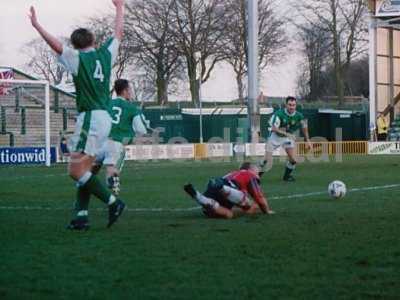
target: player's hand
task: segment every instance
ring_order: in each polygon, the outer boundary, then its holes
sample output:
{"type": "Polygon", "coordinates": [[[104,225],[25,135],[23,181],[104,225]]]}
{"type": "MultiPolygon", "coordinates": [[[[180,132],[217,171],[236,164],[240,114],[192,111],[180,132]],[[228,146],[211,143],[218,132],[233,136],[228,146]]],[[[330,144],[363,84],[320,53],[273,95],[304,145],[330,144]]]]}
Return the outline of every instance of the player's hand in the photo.
{"type": "Polygon", "coordinates": [[[36,12],[33,6],[31,6],[30,9],[30,13],[28,15],[30,19],[32,26],[35,28],[39,25],[36,14],[36,12]]]}
{"type": "Polygon", "coordinates": [[[309,151],[313,149],[313,146],[311,142],[309,141],[307,141],[305,147],[307,151],[309,151]]]}
{"type": "Polygon", "coordinates": [[[115,7],[119,7],[123,6],[125,1],[123,0],[112,0],[112,1],[115,6],[115,7]]]}

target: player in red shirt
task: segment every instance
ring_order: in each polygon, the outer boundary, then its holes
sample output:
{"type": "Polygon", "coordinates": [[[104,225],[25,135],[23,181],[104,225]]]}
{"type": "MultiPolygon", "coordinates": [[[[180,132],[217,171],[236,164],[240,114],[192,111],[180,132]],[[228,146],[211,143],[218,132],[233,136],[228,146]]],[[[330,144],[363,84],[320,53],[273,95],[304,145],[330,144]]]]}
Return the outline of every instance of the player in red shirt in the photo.
{"type": "Polygon", "coordinates": [[[211,179],[208,183],[207,190],[202,194],[195,189],[190,183],[184,186],[184,190],[202,206],[204,214],[209,217],[216,218],[223,218],[230,219],[234,217],[233,207],[238,207],[248,214],[254,214],[260,210],[266,214],[275,214],[270,208],[267,199],[264,195],[260,186],[259,167],[246,161],[240,168],[240,170],[234,171],[222,177],[211,179]],[[250,195],[254,202],[249,199],[250,195]]]}

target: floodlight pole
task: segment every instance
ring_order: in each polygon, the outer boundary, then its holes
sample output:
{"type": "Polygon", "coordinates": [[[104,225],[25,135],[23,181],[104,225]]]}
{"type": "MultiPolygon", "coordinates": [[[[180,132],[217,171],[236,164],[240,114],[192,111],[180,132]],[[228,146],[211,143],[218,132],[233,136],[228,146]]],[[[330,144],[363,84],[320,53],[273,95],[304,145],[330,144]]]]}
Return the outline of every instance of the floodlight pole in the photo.
{"type": "Polygon", "coordinates": [[[374,140],[374,133],[376,126],[376,37],[376,21],[374,17],[373,13],[370,13],[369,20],[369,106],[370,120],[369,124],[370,140],[374,140]]]}
{"type": "Polygon", "coordinates": [[[249,130],[250,138],[252,143],[257,143],[259,139],[258,140],[258,135],[260,131],[259,116],[259,109],[257,99],[259,93],[258,78],[258,0],[248,0],[247,6],[248,12],[248,81],[248,108],[249,126],[249,130]]]}
{"type": "Polygon", "coordinates": [[[199,52],[200,71],[199,80],[198,78],[198,82],[199,106],[199,119],[200,141],[199,139],[200,144],[202,144],[204,140],[203,139],[203,127],[202,108],[202,71],[203,73],[201,58],[201,52],[199,52]]]}

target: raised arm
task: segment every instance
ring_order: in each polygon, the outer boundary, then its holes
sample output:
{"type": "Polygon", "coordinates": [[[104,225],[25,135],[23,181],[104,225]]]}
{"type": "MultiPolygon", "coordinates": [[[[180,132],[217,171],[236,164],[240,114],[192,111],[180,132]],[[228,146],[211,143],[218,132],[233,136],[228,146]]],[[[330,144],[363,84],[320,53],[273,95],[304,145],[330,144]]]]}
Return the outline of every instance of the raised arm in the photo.
{"type": "Polygon", "coordinates": [[[63,51],[63,46],[61,42],[55,37],[46,31],[39,23],[37,19],[36,12],[33,6],[30,7],[30,12],[28,15],[30,19],[32,25],[38,32],[48,45],[59,55],[61,55],[63,51]]]}
{"type": "Polygon", "coordinates": [[[116,8],[116,14],[115,21],[114,34],[115,38],[116,38],[120,41],[122,40],[123,34],[124,14],[124,0],[112,0],[112,1],[116,8]]]}

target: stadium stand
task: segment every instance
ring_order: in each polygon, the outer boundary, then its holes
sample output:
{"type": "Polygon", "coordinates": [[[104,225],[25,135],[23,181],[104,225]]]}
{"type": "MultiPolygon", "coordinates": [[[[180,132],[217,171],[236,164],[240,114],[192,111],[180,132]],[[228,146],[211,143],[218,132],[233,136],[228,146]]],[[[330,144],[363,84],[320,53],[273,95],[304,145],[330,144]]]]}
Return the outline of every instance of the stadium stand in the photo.
{"type": "MultiPolygon", "coordinates": [[[[7,95],[0,95],[0,117],[1,119],[0,146],[10,146],[12,140],[14,141],[12,146],[21,147],[43,146],[45,139],[44,98],[44,88],[34,86],[29,88],[23,85],[12,85],[8,90],[7,95]],[[12,139],[9,138],[12,134],[12,139]]],[[[75,115],[74,111],[75,101],[75,96],[52,85],[50,87],[50,100],[51,144],[56,146],[59,142],[59,131],[72,131],[75,123],[75,115]]],[[[14,79],[33,80],[39,80],[14,68],[8,68],[13,71],[14,79]]]]}
{"type": "Polygon", "coordinates": [[[391,124],[391,126],[389,130],[389,134],[388,137],[389,141],[400,141],[400,117],[397,117],[391,124]]]}

